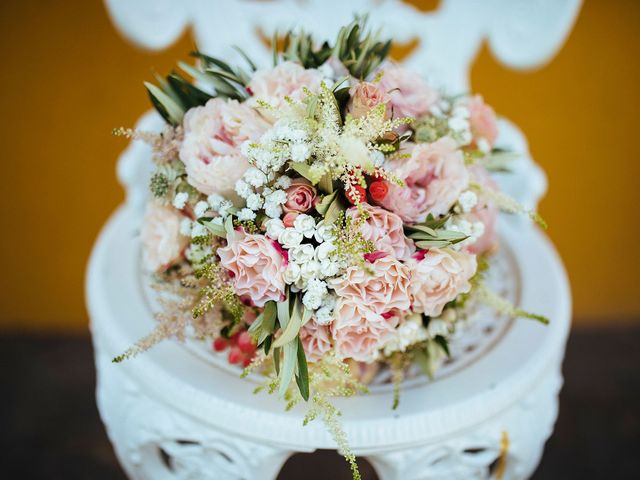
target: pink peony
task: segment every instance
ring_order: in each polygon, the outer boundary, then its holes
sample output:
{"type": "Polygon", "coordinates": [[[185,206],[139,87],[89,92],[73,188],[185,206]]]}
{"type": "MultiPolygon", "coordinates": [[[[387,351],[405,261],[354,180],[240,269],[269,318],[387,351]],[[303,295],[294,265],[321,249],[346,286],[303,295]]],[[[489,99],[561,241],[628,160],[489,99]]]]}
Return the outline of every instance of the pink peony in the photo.
{"type": "Polygon", "coordinates": [[[271,69],[257,70],[247,87],[252,96],[248,101],[251,105],[258,105],[258,99],[265,102],[277,109],[287,106],[286,97],[298,102],[302,101],[305,97],[303,86],[314,92],[319,91],[323,76],[321,72],[315,69],[306,69],[297,63],[286,61],[271,69]]]}
{"type": "Polygon", "coordinates": [[[313,187],[309,181],[303,178],[299,178],[293,180],[289,188],[286,189],[287,199],[282,208],[286,212],[294,212],[305,213],[313,207],[317,196],[315,187],[313,187]]]}
{"type": "Polygon", "coordinates": [[[414,72],[401,67],[388,64],[383,67],[383,75],[378,86],[380,90],[388,93],[390,97],[392,110],[394,118],[400,118],[405,117],[418,118],[428,113],[432,105],[438,100],[438,96],[436,92],[432,90],[422,77],[414,72]]]}
{"type": "MultiPolygon", "coordinates": [[[[407,238],[404,234],[402,219],[397,215],[382,208],[363,203],[361,208],[368,214],[368,218],[361,224],[360,231],[364,239],[373,242],[376,249],[391,255],[400,260],[404,260],[413,254],[415,247],[413,241],[407,238]]],[[[359,219],[361,215],[358,208],[352,207],[346,213],[355,220],[359,219]]]]}
{"type": "Polygon", "coordinates": [[[490,148],[494,146],[498,135],[496,115],[492,107],[484,103],[482,96],[477,95],[470,98],[468,103],[470,126],[475,144],[481,139],[485,139],[489,144],[490,148]]]}
{"type": "Polygon", "coordinates": [[[248,234],[242,231],[236,231],[234,238],[228,241],[228,245],[217,250],[221,265],[230,272],[236,293],[240,296],[248,297],[255,306],[262,307],[268,300],[281,301],[285,294],[285,284],[283,276],[286,260],[276,248],[271,240],[260,234],[248,234]]]}
{"type": "Polygon", "coordinates": [[[382,314],[394,309],[407,310],[410,306],[409,290],[410,274],[409,269],[402,263],[388,255],[381,258],[377,258],[369,265],[367,270],[357,266],[352,266],[348,268],[343,276],[332,281],[331,285],[339,296],[355,304],[365,305],[375,313],[382,314]]]}
{"type": "Polygon", "coordinates": [[[381,203],[385,207],[399,215],[405,222],[423,222],[429,213],[435,216],[446,214],[457,200],[460,194],[467,188],[469,181],[469,173],[465,166],[462,152],[458,150],[454,141],[448,137],[444,137],[430,144],[419,144],[412,146],[411,156],[408,160],[394,162],[390,167],[393,173],[405,181],[404,187],[394,184],[390,185],[389,192],[381,203]]]}
{"type": "Polygon", "coordinates": [[[332,335],[334,339],[336,355],[340,358],[352,358],[357,361],[370,362],[375,360],[378,351],[393,334],[400,318],[394,315],[387,318],[363,305],[360,301],[352,301],[348,299],[343,299],[337,305],[335,311],[335,318],[330,327],[332,335]]]}
{"type": "Polygon", "coordinates": [[[312,319],[301,328],[299,333],[306,357],[308,362],[315,362],[321,359],[324,354],[332,349],[332,342],[329,327],[324,325],[319,325],[312,319]]]}
{"type": "Polygon", "coordinates": [[[188,238],[180,235],[180,224],[183,218],[175,209],[155,203],[148,203],[141,233],[143,252],[143,260],[146,268],[151,271],[164,271],[179,259],[188,242],[188,238]]]}
{"type": "Polygon", "coordinates": [[[381,103],[387,104],[386,115],[387,119],[392,115],[389,106],[391,98],[389,94],[379,88],[375,84],[367,82],[359,82],[351,87],[349,91],[350,99],[347,105],[347,110],[353,117],[358,118],[366,116],[369,111],[381,103]]]}
{"type": "MultiPolygon", "coordinates": [[[[480,195],[477,204],[469,214],[469,220],[473,222],[478,221],[482,222],[485,228],[482,236],[468,247],[468,251],[475,254],[479,254],[489,251],[496,246],[497,242],[496,229],[497,216],[499,211],[497,206],[486,198],[480,195]]],[[[470,169],[475,181],[480,184],[492,189],[497,190],[498,186],[486,169],[480,166],[472,166],[470,169]]]]}
{"type": "Polygon", "coordinates": [[[445,304],[455,299],[459,294],[469,292],[471,288],[469,280],[475,273],[477,267],[475,255],[464,252],[459,252],[449,249],[434,249],[429,250],[422,259],[410,259],[407,264],[411,271],[411,285],[410,292],[412,300],[412,307],[415,312],[431,316],[437,316],[441,314],[445,304]]]}
{"type": "Polygon", "coordinates": [[[180,151],[180,158],[185,165],[187,174],[187,182],[206,195],[217,193],[223,195],[233,195],[236,181],[240,179],[250,165],[240,152],[240,146],[247,140],[257,140],[265,132],[269,125],[256,111],[245,103],[239,103],[235,100],[224,100],[220,98],[215,98],[208,101],[204,106],[192,108],[186,113],[183,121],[184,139],[180,151]]]}

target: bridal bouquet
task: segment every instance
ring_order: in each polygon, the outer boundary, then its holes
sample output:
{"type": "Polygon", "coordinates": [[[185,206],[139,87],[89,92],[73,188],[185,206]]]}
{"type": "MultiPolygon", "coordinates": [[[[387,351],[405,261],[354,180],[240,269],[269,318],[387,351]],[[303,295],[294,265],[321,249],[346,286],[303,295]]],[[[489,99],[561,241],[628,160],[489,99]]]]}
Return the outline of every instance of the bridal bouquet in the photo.
{"type": "Polygon", "coordinates": [[[490,291],[482,280],[488,256],[497,246],[495,223],[498,210],[529,213],[498,190],[488,171],[503,168],[509,155],[495,147],[498,132],[494,111],[478,96],[447,96],[431,88],[423,78],[387,59],[391,42],[382,42],[358,20],[341,30],[335,43],[318,45],[305,33],[287,33],[280,51],[274,42],[273,66],[259,69],[241,51],[248,68],[238,68],[196,51],[197,66],[179,63],[192,81],[176,73],[147,86],[153,105],[168,124],[160,135],[120,129],[119,133],[148,141],[154,148],[155,171],[150,182],[151,197],[142,228],[143,263],[154,275],[161,305],[156,330],[115,360],[121,360],[146,349],[161,339],[194,337],[211,340],[213,351],[224,352],[229,362],[265,376],[264,388],[285,398],[290,407],[303,400],[309,403],[308,421],[322,415],[357,474],[357,469],[335,418],[339,413],[328,400],[333,396],[348,396],[366,388],[373,366],[391,369],[396,386],[409,366],[417,362],[430,376],[448,354],[448,341],[474,304],[485,301],[504,314],[545,319],[519,310],[490,291]]]}

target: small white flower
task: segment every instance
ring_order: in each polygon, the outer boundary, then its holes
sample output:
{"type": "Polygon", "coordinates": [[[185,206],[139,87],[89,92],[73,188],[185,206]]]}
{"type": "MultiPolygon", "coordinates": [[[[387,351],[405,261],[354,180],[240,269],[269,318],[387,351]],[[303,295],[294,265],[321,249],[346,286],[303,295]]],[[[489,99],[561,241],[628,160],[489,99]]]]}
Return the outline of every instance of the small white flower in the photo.
{"type": "Polygon", "coordinates": [[[335,238],[333,227],[332,225],[328,225],[321,221],[316,226],[314,237],[317,242],[320,243],[327,241],[333,241],[335,238]]]}
{"type": "Polygon", "coordinates": [[[209,206],[208,202],[204,201],[200,201],[198,202],[197,202],[194,208],[194,212],[197,218],[198,217],[203,217],[207,210],[209,210],[209,206]]]}
{"type": "Polygon", "coordinates": [[[469,119],[470,115],[469,109],[465,106],[461,105],[458,105],[453,109],[452,114],[453,117],[465,119],[469,119]]]}
{"type": "Polygon", "coordinates": [[[180,192],[175,195],[173,202],[173,206],[177,209],[182,210],[185,206],[189,196],[186,192],[180,192]]]}
{"type": "Polygon", "coordinates": [[[317,294],[323,297],[327,294],[327,283],[317,278],[313,278],[308,280],[307,287],[307,291],[312,293],[317,294]]]}
{"type": "Polygon", "coordinates": [[[212,194],[207,197],[207,200],[212,209],[217,211],[224,200],[224,199],[225,198],[218,194],[212,194]]]}
{"type": "Polygon", "coordinates": [[[266,183],[267,179],[266,175],[261,171],[254,167],[249,167],[244,175],[244,180],[251,185],[255,187],[260,187],[266,183]]]}
{"type": "Polygon", "coordinates": [[[239,179],[236,183],[235,186],[235,190],[238,195],[242,198],[246,198],[250,195],[252,194],[253,190],[251,186],[245,181],[243,179],[239,179]]]}
{"type": "Polygon", "coordinates": [[[334,319],[333,316],[333,310],[329,308],[325,307],[320,307],[316,312],[314,317],[317,324],[322,325],[327,325],[331,324],[334,319]]]}
{"type": "Polygon", "coordinates": [[[294,247],[290,249],[289,254],[289,261],[299,264],[304,264],[308,262],[314,258],[314,249],[313,245],[309,244],[302,244],[294,247]]]}
{"type": "Polygon", "coordinates": [[[195,238],[208,235],[208,230],[202,224],[198,223],[194,223],[191,232],[191,238],[195,238]]]}
{"type": "Polygon", "coordinates": [[[289,262],[284,272],[283,276],[285,283],[290,284],[295,284],[299,279],[301,274],[301,270],[300,266],[293,262],[289,262]]]}
{"type": "Polygon", "coordinates": [[[469,122],[467,119],[459,117],[452,117],[448,122],[449,128],[455,132],[461,132],[468,131],[470,127],[469,122]]]}
{"type": "Polygon", "coordinates": [[[292,228],[286,228],[278,235],[278,242],[285,248],[289,249],[294,247],[300,245],[303,239],[303,235],[299,232],[292,228]]]}
{"type": "Polygon", "coordinates": [[[262,198],[259,194],[253,193],[246,198],[246,203],[247,207],[251,210],[257,211],[258,210],[262,207],[263,203],[263,199],[262,198]]]}
{"type": "Polygon", "coordinates": [[[332,277],[338,274],[340,270],[340,265],[338,262],[328,259],[320,261],[320,271],[324,277],[332,277]]]}
{"type": "Polygon", "coordinates": [[[462,192],[458,200],[463,212],[468,213],[476,205],[478,200],[477,195],[472,191],[468,190],[463,192],[462,192]]]}
{"type": "Polygon", "coordinates": [[[190,236],[191,234],[191,225],[192,223],[190,219],[186,218],[185,218],[181,221],[180,226],[180,233],[184,236],[190,236]]]}
{"type": "Polygon", "coordinates": [[[280,189],[272,191],[267,197],[265,194],[265,198],[268,203],[270,203],[278,205],[283,204],[285,203],[287,199],[287,195],[285,191],[281,189],[280,189]]]}
{"type": "Polygon", "coordinates": [[[269,203],[269,204],[265,203],[264,209],[267,216],[273,219],[279,218],[281,216],[282,212],[282,208],[278,205],[269,203]]]}
{"type": "Polygon", "coordinates": [[[441,336],[447,336],[449,333],[449,327],[446,321],[439,319],[431,319],[428,325],[427,329],[430,336],[433,337],[440,335],[441,336]]]}
{"type": "Polygon", "coordinates": [[[295,218],[294,223],[294,228],[301,233],[307,238],[311,238],[314,236],[316,225],[315,220],[312,216],[305,214],[300,214],[295,218]]]}
{"type": "Polygon", "coordinates": [[[472,224],[471,232],[471,236],[474,237],[474,241],[481,237],[484,234],[485,230],[485,225],[481,221],[477,221],[472,224]]]}
{"type": "Polygon", "coordinates": [[[337,296],[334,294],[328,294],[323,298],[322,307],[323,308],[327,308],[328,310],[332,310],[334,309],[337,302],[337,296]]]}
{"type": "Polygon", "coordinates": [[[309,158],[310,154],[310,149],[306,144],[302,143],[297,143],[299,144],[294,144],[291,148],[291,159],[295,162],[304,162],[309,158]]]}
{"type": "Polygon", "coordinates": [[[291,185],[292,180],[289,176],[285,175],[281,175],[276,181],[274,185],[277,188],[286,189],[290,187],[291,185]]]}
{"type": "Polygon", "coordinates": [[[301,278],[308,281],[310,279],[318,276],[320,271],[320,264],[314,260],[310,260],[302,265],[301,278]]]}
{"type": "Polygon", "coordinates": [[[273,239],[278,239],[279,235],[285,229],[284,225],[281,219],[277,218],[272,218],[266,222],[266,232],[267,236],[273,239]]]}
{"type": "Polygon", "coordinates": [[[320,296],[311,293],[307,291],[303,296],[302,302],[305,307],[310,310],[315,310],[319,308],[322,300],[320,296]]]}
{"type": "Polygon", "coordinates": [[[253,220],[256,218],[256,214],[252,209],[248,208],[243,208],[238,212],[237,216],[239,220],[244,221],[248,221],[253,220]]]}
{"type": "Polygon", "coordinates": [[[324,62],[318,69],[324,77],[329,78],[327,79],[335,80],[335,72],[334,70],[329,63],[330,62],[324,62]]]}
{"type": "Polygon", "coordinates": [[[220,205],[218,209],[219,214],[223,217],[225,217],[230,213],[229,210],[233,208],[233,203],[228,200],[224,200],[220,205]]]}
{"type": "Polygon", "coordinates": [[[304,129],[296,128],[290,130],[288,134],[288,139],[293,142],[295,143],[299,143],[303,142],[308,139],[307,138],[307,134],[304,129]]]}
{"type": "Polygon", "coordinates": [[[331,252],[335,250],[335,246],[329,242],[324,242],[317,247],[315,252],[315,256],[318,261],[322,263],[323,261],[328,260],[331,252]]]}

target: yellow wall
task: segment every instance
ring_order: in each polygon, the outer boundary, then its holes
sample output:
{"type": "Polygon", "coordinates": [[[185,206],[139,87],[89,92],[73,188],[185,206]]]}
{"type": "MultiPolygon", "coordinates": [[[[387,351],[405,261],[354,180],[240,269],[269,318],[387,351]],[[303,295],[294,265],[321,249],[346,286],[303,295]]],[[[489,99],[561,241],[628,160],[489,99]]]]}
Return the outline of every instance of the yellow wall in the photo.
{"type": "MultiPolygon", "coordinates": [[[[51,328],[84,327],[83,281],[85,264],[93,241],[105,219],[124,196],[115,179],[115,160],[126,141],[110,136],[113,126],[131,126],[148,105],[141,81],[151,78],[152,69],[164,73],[193,46],[187,34],[176,46],[160,54],[137,51],[123,41],[111,26],[100,1],[0,1],[0,126],[0,143],[3,155],[1,213],[4,281],[0,301],[0,324],[16,328],[43,327],[51,328]]],[[[482,52],[473,70],[473,84],[498,111],[518,123],[528,136],[535,157],[550,176],[551,188],[541,208],[550,225],[549,233],[566,261],[573,287],[578,322],[640,317],[640,291],[637,278],[640,265],[638,250],[640,194],[637,109],[640,105],[640,45],[636,28],[640,22],[640,1],[587,1],[565,48],[550,65],[536,72],[516,73],[500,67],[486,50],[482,52]]]]}

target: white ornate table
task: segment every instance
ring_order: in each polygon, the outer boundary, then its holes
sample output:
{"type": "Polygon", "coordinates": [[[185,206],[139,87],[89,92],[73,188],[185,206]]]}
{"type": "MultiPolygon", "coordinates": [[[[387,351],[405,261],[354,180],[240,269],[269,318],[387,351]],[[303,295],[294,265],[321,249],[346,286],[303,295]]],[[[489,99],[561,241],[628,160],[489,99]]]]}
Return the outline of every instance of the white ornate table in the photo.
{"type": "MultiPolygon", "coordinates": [[[[291,453],[334,447],[334,442],[320,421],[302,427],[303,408],[285,412],[278,398],[253,394],[255,378],[239,379],[239,372],[196,342],[164,342],[147,353],[121,364],[111,364],[111,359],[154,328],[152,306],[140,272],[138,231],[150,167],[150,152],[146,146],[134,141],[120,158],[118,174],[127,191],[127,201],[108,221],[94,247],[87,272],[87,299],[96,354],[98,407],[119,459],[131,479],[273,479],[291,453]]],[[[527,221],[513,218],[498,224],[503,252],[496,256],[493,281],[524,309],[537,311],[552,319],[548,327],[526,320],[494,319],[478,311],[478,320],[454,344],[453,359],[441,369],[433,382],[417,375],[404,383],[399,409],[392,410],[392,389],[385,384],[375,385],[369,395],[337,400],[349,442],[356,455],[367,457],[383,479],[415,479],[526,478],[534,471],[557,415],[557,397],[562,381],[560,369],[571,316],[569,287],[562,264],[548,239],[527,221]]],[[[536,2],[512,1],[463,2],[449,0],[437,11],[423,14],[397,1],[380,2],[372,13],[372,22],[393,29],[402,21],[401,40],[426,30],[430,49],[418,49],[408,61],[445,84],[460,90],[467,87],[467,68],[482,38],[487,37],[500,60],[521,68],[547,60],[561,44],[579,7],[579,1],[536,2]],[[470,27],[445,53],[436,54],[456,22],[470,27]]],[[[257,23],[267,32],[295,18],[317,18],[310,26],[325,35],[350,18],[342,9],[324,23],[316,21],[327,17],[318,2],[282,2],[287,8],[276,7],[278,2],[227,2],[225,16],[205,2],[137,1],[108,0],[113,19],[128,37],[147,47],[160,48],[172,42],[188,22],[193,25],[201,49],[219,54],[219,43],[240,44],[257,57],[264,55],[254,38],[243,37],[257,23]],[[215,38],[207,27],[214,24],[215,38]],[[238,17],[241,3],[245,17],[238,17]],[[263,16],[268,4],[270,17],[263,16]]],[[[499,179],[502,188],[533,208],[547,186],[542,172],[531,160],[524,137],[514,126],[503,120],[499,144],[522,152],[511,177],[499,179]]],[[[155,130],[162,123],[154,113],[143,116],[138,127],[155,130]]],[[[366,2],[353,2],[356,11],[366,2]]],[[[324,6],[340,3],[324,0],[324,6]]]]}

